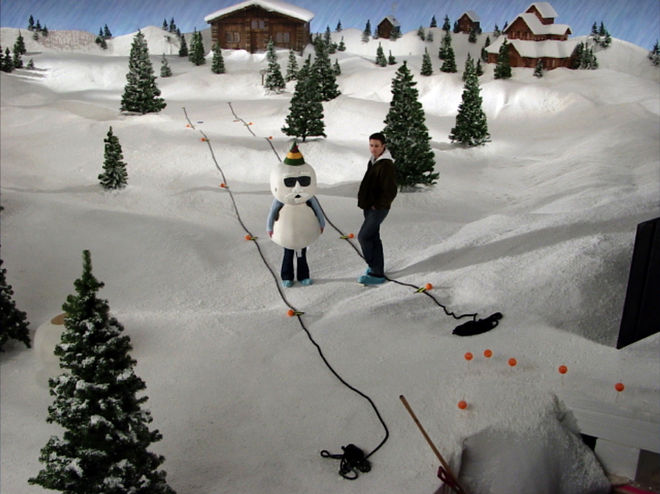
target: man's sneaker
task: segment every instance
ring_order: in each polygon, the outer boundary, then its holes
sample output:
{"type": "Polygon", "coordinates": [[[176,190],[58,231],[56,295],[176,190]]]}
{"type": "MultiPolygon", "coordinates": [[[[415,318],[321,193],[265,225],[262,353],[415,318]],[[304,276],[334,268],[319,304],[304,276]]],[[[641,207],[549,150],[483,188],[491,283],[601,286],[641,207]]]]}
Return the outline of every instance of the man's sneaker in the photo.
{"type": "Polygon", "coordinates": [[[311,278],[307,278],[302,280],[301,279],[300,283],[305,286],[309,286],[309,285],[313,284],[313,280],[311,278]]]}
{"type": "Polygon", "coordinates": [[[376,285],[384,283],[387,280],[383,277],[378,277],[370,275],[362,275],[358,278],[358,282],[365,285],[376,285]]]}
{"type": "Polygon", "coordinates": [[[292,280],[282,280],[282,286],[286,288],[292,287],[294,283],[292,280]]]}

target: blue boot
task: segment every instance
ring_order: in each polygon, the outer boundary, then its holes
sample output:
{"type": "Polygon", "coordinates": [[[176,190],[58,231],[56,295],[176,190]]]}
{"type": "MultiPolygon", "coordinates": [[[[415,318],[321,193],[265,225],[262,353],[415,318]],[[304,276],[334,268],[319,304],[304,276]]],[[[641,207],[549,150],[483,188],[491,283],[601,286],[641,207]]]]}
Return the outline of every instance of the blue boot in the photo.
{"type": "Polygon", "coordinates": [[[357,281],[362,284],[367,285],[375,285],[382,284],[387,280],[383,277],[378,277],[366,274],[360,276],[357,281]]]}
{"type": "Polygon", "coordinates": [[[292,287],[294,283],[292,280],[282,280],[282,286],[286,288],[292,287]]]}
{"type": "Polygon", "coordinates": [[[306,278],[302,280],[301,279],[300,283],[305,286],[309,286],[309,285],[313,284],[313,280],[310,278],[306,278]]]}

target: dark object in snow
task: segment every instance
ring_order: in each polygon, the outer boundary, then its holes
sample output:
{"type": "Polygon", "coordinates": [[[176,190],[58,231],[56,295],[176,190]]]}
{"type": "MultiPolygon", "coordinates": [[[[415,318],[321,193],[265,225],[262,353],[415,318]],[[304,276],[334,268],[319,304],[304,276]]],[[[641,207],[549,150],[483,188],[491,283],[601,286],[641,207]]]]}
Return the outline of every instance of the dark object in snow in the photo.
{"type": "Polygon", "coordinates": [[[321,451],[321,457],[328,458],[337,459],[341,460],[340,465],[339,473],[344,479],[353,480],[357,479],[359,475],[358,471],[365,473],[371,471],[371,466],[363,451],[354,444],[350,444],[346,446],[342,446],[343,454],[332,454],[325,450],[321,451]]]}
{"type": "Polygon", "coordinates": [[[459,336],[470,336],[480,334],[488,331],[494,328],[499,324],[499,320],[503,317],[500,312],[496,312],[484,319],[469,321],[458,326],[454,329],[452,333],[459,336]]]}

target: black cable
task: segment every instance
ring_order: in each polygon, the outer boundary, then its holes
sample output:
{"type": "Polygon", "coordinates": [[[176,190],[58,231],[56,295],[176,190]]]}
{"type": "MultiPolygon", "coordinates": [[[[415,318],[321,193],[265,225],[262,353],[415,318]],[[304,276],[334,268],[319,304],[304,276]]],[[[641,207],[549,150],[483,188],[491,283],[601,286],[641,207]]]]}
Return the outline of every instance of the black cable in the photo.
{"type": "MultiPolygon", "coordinates": [[[[254,243],[263,262],[271,274],[283,302],[293,311],[301,327],[317,350],[319,355],[326,366],[337,379],[346,387],[368,401],[385,431],[385,437],[369,454],[365,455],[356,446],[351,444],[342,448],[346,452],[342,455],[332,455],[325,450],[321,451],[321,456],[328,458],[341,458],[340,475],[350,480],[357,478],[356,468],[364,472],[370,469],[367,459],[382,447],[389,438],[389,430],[376,405],[370,397],[346,381],[331,365],[324,354],[319,344],[315,341],[301,316],[305,313],[296,309],[287,299],[281,287],[275,272],[266,259],[256,238],[249,230],[242,219],[231,189],[228,185],[223,171],[218,163],[207,135],[202,131],[197,129],[202,135],[209,148],[214,163],[221,175],[232,202],[235,214],[241,226],[247,234],[249,239],[254,243]],[[349,471],[353,471],[354,475],[348,475],[349,471]]],[[[189,117],[184,106],[183,108],[184,114],[191,128],[196,129],[189,117]]],[[[229,103],[232,112],[237,119],[244,123],[250,132],[254,134],[244,120],[238,117],[229,103]]],[[[276,155],[279,159],[277,152],[270,141],[268,141],[276,155]]]]}

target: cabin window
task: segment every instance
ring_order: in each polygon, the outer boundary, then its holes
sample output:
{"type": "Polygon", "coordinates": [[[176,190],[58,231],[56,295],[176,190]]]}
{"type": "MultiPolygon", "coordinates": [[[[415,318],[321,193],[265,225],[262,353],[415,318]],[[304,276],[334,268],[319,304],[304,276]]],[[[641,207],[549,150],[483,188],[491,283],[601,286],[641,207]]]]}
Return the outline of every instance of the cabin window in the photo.
{"type": "Polygon", "coordinates": [[[275,35],[275,42],[279,44],[286,44],[290,43],[290,33],[288,32],[277,32],[275,35]]]}
{"type": "Polygon", "coordinates": [[[264,19],[252,19],[251,24],[251,28],[255,30],[260,29],[265,29],[266,27],[266,20],[264,19]]]}
{"type": "Polygon", "coordinates": [[[233,32],[227,31],[225,34],[226,42],[229,43],[236,43],[240,42],[240,33],[238,32],[233,32]]]}

